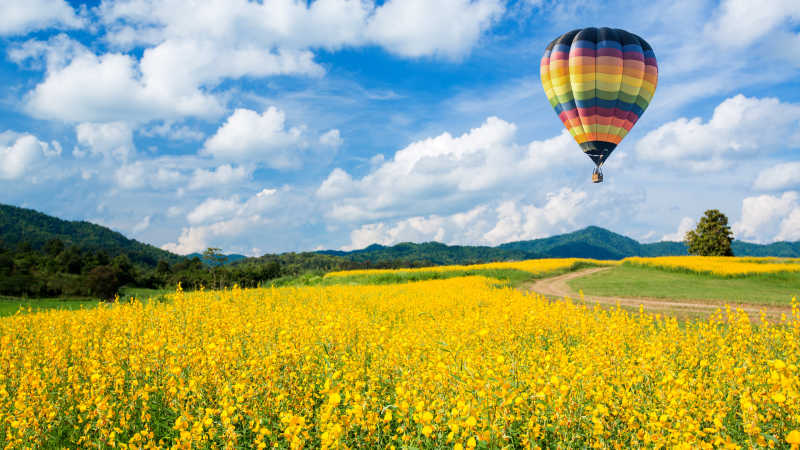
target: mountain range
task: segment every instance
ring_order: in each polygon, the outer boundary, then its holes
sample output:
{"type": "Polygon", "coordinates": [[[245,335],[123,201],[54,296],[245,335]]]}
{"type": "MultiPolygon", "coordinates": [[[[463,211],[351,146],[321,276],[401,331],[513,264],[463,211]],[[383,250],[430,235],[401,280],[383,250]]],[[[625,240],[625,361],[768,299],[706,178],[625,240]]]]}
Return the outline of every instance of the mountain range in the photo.
{"type": "MultiPolygon", "coordinates": [[[[511,242],[495,246],[474,246],[448,245],[436,242],[418,243],[402,243],[391,246],[373,244],[363,249],[351,251],[328,250],[312,252],[347,261],[377,264],[402,261],[408,264],[419,265],[462,264],[550,257],[580,257],[602,259],[620,259],[631,256],[663,256],[687,254],[686,245],[680,242],[643,243],[597,226],[590,226],[581,230],[539,239],[511,242]]],[[[13,247],[25,241],[33,248],[42,248],[50,239],[59,239],[67,245],[73,245],[83,250],[103,250],[112,257],[122,254],[127,255],[132,262],[153,267],[161,260],[173,263],[201,254],[181,256],[129,238],[106,227],[83,221],[67,221],[32,210],[0,204],[0,246],[13,247]]],[[[734,240],[733,253],[738,256],[759,256],[800,257],[800,242],[779,242],[768,244],[757,244],[734,240]]],[[[228,256],[228,262],[237,264],[262,261],[265,257],[249,258],[234,254],[228,256]]]]}

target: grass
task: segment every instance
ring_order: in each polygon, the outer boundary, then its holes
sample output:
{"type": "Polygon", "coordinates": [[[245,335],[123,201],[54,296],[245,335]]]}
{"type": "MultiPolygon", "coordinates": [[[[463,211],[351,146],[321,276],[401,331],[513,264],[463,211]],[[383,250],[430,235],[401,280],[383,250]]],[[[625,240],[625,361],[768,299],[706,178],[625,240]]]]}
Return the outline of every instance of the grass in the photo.
{"type": "MultiPolygon", "coordinates": [[[[89,297],[66,297],[44,298],[25,298],[4,296],[0,296],[0,317],[6,317],[16,314],[21,308],[24,313],[42,311],[55,309],[68,310],[75,310],[95,307],[102,303],[100,300],[89,297]]],[[[162,302],[166,302],[166,294],[173,292],[173,289],[154,289],[123,287],[120,291],[120,299],[126,301],[133,297],[145,302],[149,299],[153,301],[162,302]]]]}
{"type": "Polygon", "coordinates": [[[25,312],[35,312],[54,309],[72,310],[95,307],[101,303],[99,300],[90,298],[40,298],[32,299],[13,297],[0,296],[0,317],[4,317],[14,315],[21,309],[25,312]]]}
{"type": "Polygon", "coordinates": [[[628,297],[632,298],[643,297],[690,300],[715,300],[736,303],[747,303],[773,305],[789,305],[793,296],[800,296],[800,273],[788,273],[757,275],[733,278],[727,278],[704,274],[682,272],[631,265],[621,265],[607,270],[569,281],[568,285],[575,291],[581,290],[588,295],[628,297]]]}

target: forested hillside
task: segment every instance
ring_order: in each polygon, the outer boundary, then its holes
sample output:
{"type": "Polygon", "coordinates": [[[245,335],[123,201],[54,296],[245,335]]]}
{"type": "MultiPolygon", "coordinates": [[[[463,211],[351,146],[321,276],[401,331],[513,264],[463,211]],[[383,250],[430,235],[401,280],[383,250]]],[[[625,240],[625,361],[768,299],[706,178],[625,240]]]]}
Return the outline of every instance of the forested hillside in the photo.
{"type": "Polygon", "coordinates": [[[20,245],[27,245],[36,250],[42,250],[49,241],[59,240],[67,247],[75,247],[83,252],[93,252],[102,251],[111,258],[124,255],[134,264],[155,267],[159,260],[163,260],[172,264],[185,259],[183,257],[150,245],[126,237],[120,233],[106,227],[83,221],[67,221],[29,209],[0,204],[0,243],[9,248],[15,248],[20,245]]]}

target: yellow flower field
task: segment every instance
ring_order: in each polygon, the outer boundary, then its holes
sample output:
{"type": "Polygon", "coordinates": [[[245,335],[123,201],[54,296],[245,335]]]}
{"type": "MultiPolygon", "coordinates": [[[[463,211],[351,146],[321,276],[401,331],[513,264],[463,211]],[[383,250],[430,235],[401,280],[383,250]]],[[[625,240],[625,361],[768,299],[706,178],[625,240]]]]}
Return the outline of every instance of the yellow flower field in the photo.
{"type": "Polygon", "coordinates": [[[536,274],[540,274],[573,267],[577,264],[613,265],[619,263],[615,261],[609,261],[579,258],[549,258],[547,259],[536,259],[521,261],[499,262],[469,265],[457,265],[437,266],[403,269],[371,269],[328,272],[325,277],[336,277],[362,275],[374,275],[392,273],[413,273],[432,272],[437,273],[500,269],[515,269],[536,274]]]}
{"type": "Polygon", "coordinates": [[[716,275],[729,276],[786,272],[800,272],[800,260],[787,258],[783,259],[767,257],[760,258],[752,257],[715,257],[693,256],[673,256],[671,257],[655,257],[651,258],[633,257],[627,258],[622,261],[638,265],[675,269],[684,269],[689,271],[711,273],[716,275]]]}
{"type": "Polygon", "coordinates": [[[617,309],[605,311],[569,301],[552,302],[508,288],[496,287],[496,280],[472,277],[383,286],[340,286],[175,293],[170,303],[132,303],[75,312],[57,311],[18,315],[0,320],[0,439],[7,448],[53,447],[130,448],[302,448],[367,447],[377,448],[652,447],[660,448],[767,447],[787,448],[800,432],[800,312],[794,303],[791,316],[780,324],[750,323],[746,315],[718,313],[708,321],[682,324],[672,319],[617,309]]]}

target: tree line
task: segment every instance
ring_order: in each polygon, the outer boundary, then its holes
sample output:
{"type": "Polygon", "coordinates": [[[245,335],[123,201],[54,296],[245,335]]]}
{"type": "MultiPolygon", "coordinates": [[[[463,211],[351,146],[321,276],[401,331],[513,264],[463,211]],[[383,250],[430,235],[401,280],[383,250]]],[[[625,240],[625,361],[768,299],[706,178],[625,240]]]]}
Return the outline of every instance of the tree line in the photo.
{"type": "Polygon", "coordinates": [[[12,246],[0,243],[0,295],[31,298],[73,296],[112,299],[122,286],[159,289],[176,287],[179,282],[185,290],[226,288],[231,286],[254,287],[270,283],[282,278],[290,278],[305,274],[321,275],[329,271],[374,268],[420,267],[434,265],[429,260],[353,261],[345,257],[310,252],[278,254],[246,259],[228,264],[219,249],[209,248],[201,257],[183,258],[175,262],[162,259],[153,265],[132,262],[126,253],[111,257],[103,250],[82,249],[74,245],[67,245],[57,237],[36,248],[24,241],[12,246]]]}

